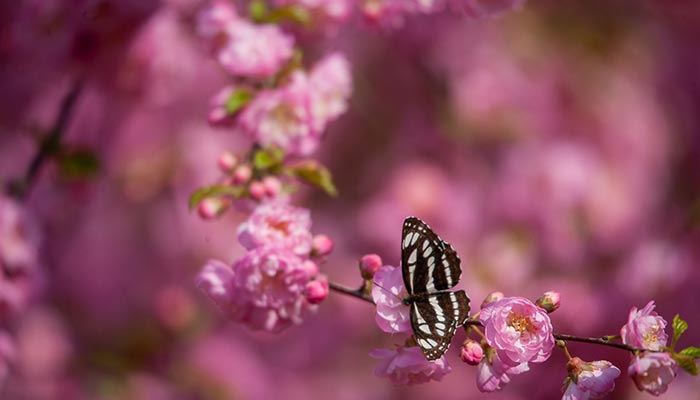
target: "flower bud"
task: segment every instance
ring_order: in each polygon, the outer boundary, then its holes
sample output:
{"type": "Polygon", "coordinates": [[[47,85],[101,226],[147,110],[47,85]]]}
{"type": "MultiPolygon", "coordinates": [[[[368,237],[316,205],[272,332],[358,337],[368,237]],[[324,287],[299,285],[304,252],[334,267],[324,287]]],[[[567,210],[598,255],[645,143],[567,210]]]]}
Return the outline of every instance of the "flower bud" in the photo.
{"type": "Polygon", "coordinates": [[[464,344],[461,349],[460,353],[460,357],[462,361],[470,365],[476,366],[480,362],[484,355],[482,346],[474,340],[468,339],[464,344]]]}
{"type": "Polygon", "coordinates": [[[560,305],[560,293],[553,291],[549,291],[544,293],[541,297],[536,300],[536,305],[544,309],[549,313],[551,313],[557,309],[560,305]]]}
{"type": "Polygon", "coordinates": [[[236,165],[238,161],[236,156],[232,152],[228,151],[224,151],[217,159],[217,163],[220,170],[227,173],[232,171],[236,165]]]}
{"type": "Polygon", "coordinates": [[[380,257],[376,254],[367,254],[362,257],[359,261],[359,266],[361,273],[363,279],[367,280],[371,280],[376,272],[382,267],[382,261],[380,257]]]}
{"type": "Polygon", "coordinates": [[[302,267],[306,272],[309,278],[313,278],[317,276],[319,272],[319,269],[317,264],[310,260],[305,260],[302,265],[302,267]]]}
{"type": "Polygon", "coordinates": [[[333,250],[334,244],[332,240],[328,236],[323,234],[320,234],[313,237],[313,253],[317,256],[324,256],[329,254],[333,250]]]}
{"type": "Polygon", "coordinates": [[[485,299],[483,301],[481,305],[481,310],[489,304],[500,300],[504,298],[505,297],[503,293],[499,291],[494,291],[487,295],[485,299]]]}
{"type": "Polygon", "coordinates": [[[265,194],[270,197],[276,197],[281,191],[281,183],[279,179],[275,177],[271,176],[266,176],[262,181],[265,190],[265,194]]]}
{"type": "Polygon", "coordinates": [[[220,215],[228,208],[229,204],[228,202],[221,198],[215,197],[209,197],[211,198],[206,198],[201,201],[198,206],[198,213],[201,218],[206,219],[212,219],[220,215]]]}
{"type": "Polygon", "coordinates": [[[329,292],[329,283],[325,277],[320,277],[307,283],[305,288],[305,292],[306,300],[311,304],[317,304],[324,300],[328,296],[329,292]]]}
{"type": "Polygon", "coordinates": [[[265,195],[265,188],[262,182],[258,181],[252,181],[249,187],[249,191],[250,197],[256,200],[262,200],[265,195]]]}
{"type": "Polygon", "coordinates": [[[235,168],[233,176],[233,183],[240,184],[248,182],[252,176],[252,170],[251,166],[246,164],[242,164],[235,168]]]}

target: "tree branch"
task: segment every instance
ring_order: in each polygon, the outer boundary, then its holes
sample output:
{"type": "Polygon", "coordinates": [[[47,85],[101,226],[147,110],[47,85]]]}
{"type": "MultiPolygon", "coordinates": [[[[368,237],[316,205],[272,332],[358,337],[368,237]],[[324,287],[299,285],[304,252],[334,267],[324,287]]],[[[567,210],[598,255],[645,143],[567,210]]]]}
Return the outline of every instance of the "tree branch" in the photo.
{"type": "Polygon", "coordinates": [[[42,167],[47,159],[53,155],[59,149],[61,139],[65,132],[67,125],[74,110],[75,106],[83,87],[83,79],[78,77],[63,98],[57,115],[48,133],[41,142],[39,149],[28,167],[23,178],[10,184],[8,188],[9,193],[19,199],[24,199],[33,185],[42,167]]]}
{"type": "Polygon", "coordinates": [[[352,289],[339,284],[334,283],[329,281],[329,287],[330,289],[339,293],[351,296],[370,303],[375,304],[371,297],[364,293],[364,285],[357,289],[352,289]]]}

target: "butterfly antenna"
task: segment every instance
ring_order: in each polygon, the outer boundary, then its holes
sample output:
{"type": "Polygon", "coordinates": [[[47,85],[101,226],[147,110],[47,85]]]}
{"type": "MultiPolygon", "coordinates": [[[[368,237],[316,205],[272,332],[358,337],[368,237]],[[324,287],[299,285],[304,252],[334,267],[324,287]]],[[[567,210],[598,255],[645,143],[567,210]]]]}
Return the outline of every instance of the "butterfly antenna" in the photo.
{"type": "Polygon", "coordinates": [[[387,289],[375,282],[372,282],[373,284],[374,285],[385,291],[387,293],[396,298],[402,302],[403,302],[404,299],[401,297],[393,293],[388,289],[387,289]]]}

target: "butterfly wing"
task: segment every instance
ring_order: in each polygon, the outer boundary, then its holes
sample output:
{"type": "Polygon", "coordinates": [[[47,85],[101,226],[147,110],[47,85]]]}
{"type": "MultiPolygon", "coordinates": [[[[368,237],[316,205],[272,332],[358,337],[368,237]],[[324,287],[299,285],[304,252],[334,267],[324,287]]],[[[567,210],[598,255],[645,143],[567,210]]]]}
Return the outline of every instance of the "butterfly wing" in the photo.
{"type": "Polygon", "coordinates": [[[465,323],[469,313],[469,299],[464,291],[438,293],[412,303],[410,313],[412,327],[418,345],[428,360],[435,360],[441,357],[447,350],[457,328],[465,323]]]}
{"type": "Polygon", "coordinates": [[[451,245],[445,242],[423,221],[415,217],[407,217],[404,222],[402,232],[402,250],[401,255],[403,280],[409,296],[418,293],[426,293],[450,289],[458,283],[461,275],[460,260],[451,245]]]}

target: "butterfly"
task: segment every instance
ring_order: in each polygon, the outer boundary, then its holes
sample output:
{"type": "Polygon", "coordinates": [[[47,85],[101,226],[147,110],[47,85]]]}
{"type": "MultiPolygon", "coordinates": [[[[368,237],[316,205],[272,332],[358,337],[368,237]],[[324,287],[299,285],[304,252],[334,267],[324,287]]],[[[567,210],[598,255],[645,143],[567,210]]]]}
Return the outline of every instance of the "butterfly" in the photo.
{"type": "Polygon", "coordinates": [[[458,282],[461,275],[460,260],[451,245],[440,238],[425,222],[415,217],[407,217],[403,223],[401,249],[401,257],[403,281],[408,294],[402,302],[410,307],[410,320],[416,341],[427,360],[436,360],[446,352],[457,328],[463,324],[469,316],[469,298],[464,290],[450,291],[458,282]]]}

